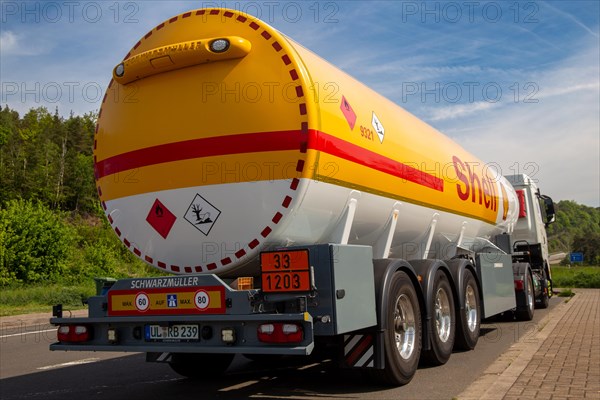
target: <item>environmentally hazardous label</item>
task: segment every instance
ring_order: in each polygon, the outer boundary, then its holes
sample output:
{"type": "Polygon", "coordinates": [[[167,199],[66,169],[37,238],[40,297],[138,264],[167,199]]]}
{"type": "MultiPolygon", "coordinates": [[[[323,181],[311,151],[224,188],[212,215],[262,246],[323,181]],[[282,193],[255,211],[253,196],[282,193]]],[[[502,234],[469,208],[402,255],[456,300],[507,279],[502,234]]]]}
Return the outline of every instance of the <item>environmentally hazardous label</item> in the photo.
{"type": "Polygon", "coordinates": [[[376,114],[373,111],[372,116],[372,125],[374,129],[378,135],[379,138],[381,143],[383,142],[384,138],[385,131],[383,126],[376,114]]]}
{"type": "Polygon", "coordinates": [[[154,203],[147,216],[146,220],[162,237],[166,239],[177,218],[171,211],[166,208],[166,206],[157,199],[156,199],[154,203]]]}
{"type": "Polygon", "coordinates": [[[112,316],[135,315],[156,315],[189,314],[225,314],[225,289],[221,286],[210,286],[208,287],[194,287],[167,289],[169,288],[140,290],[113,290],[108,292],[108,314],[112,316]]]}
{"type": "Polygon", "coordinates": [[[216,222],[221,213],[221,211],[214,206],[200,195],[196,194],[184,217],[191,224],[202,233],[207,236],[216,222]]]}
{"type": "Polygon", "coordinates": [[[356,121],[357,117],[354,111],[347,100],[343,95],[342,98],[340,108],[349,125],[351,130],[353,129],[356,121]]]}

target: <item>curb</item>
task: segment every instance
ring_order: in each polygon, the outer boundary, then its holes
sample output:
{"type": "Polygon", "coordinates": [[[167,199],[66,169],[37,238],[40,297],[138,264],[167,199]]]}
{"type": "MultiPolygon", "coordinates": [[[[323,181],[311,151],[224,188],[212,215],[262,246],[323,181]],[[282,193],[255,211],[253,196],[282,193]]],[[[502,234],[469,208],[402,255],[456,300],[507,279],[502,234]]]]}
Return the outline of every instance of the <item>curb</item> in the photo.
{"type": "Polygon", "coordinates": [[[578,296],[574,296],[568,302],[557,305],[555,309],[539,322],[539,325],[544,327],[533,336],[514,344],[491,365],[485,370],[481,376],[455,398],[462,400],[476,400],[480,399],[499,400],[503,399],[529,363],[544,342],[556,327],[563,317],[578,299],[578,296]]]}

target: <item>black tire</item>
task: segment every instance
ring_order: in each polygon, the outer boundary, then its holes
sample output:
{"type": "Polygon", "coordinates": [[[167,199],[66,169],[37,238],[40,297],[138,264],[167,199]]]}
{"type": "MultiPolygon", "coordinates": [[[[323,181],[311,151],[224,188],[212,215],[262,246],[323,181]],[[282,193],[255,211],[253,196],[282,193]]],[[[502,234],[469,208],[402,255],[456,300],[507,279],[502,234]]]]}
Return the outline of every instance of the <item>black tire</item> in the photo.
{"type": "Polygon", "coordinates": [[[548,308],[549,304],[549,297],[547,291],[544,291],[541,295],[540,297],[541,299],[540,303],[536,303],[536,308],[543,309],[544,309],[548,308]]]}
{"type": "Polygon", "coordinates": [[[515,313],[517,320],[524,321],[530,321],[533,319],[535,304],[535,296],[533,282],[530,270],[527,267],[524,282],[524,288],[523,292],[517,293],[519,296],[517,299],[517,309],[515,313]]]}
{"type": "Polygon", "coordinates": [[[456,333],[455,348],[463,350],[470,350],[474,349],[478,341],[480,332],[481,316],[481,307],[478,287],[475,278],[470,270],[466,269],[463,278],[463,290],[465,306],[463,310],[461,310],[456,333]]]}
{"type": "Polygon", "coordinates": [[[447,362],[452,352],[455,338],[456,325],[454,300],[453,299],[453,293],[447,277],[443,271],[438,270],[434,278],[432,299],[429,299],[428,310],[431,310],[432,316],[429,321],[427,329],[430,335],[431,348],[423,354],[423,361],[429,365],[441,365],[447,362]]]}
{"type": "Polygon", "coordinates": [[[410,382],[417,370],[420,357],[422,342],[422,326],[419,300],[412,282],[405,272],[399,271],[392,276],[388,293],[384,294],[387,301],[387,328],[384,333],[385,361],[385,370],[369,370],[369,375],[386,384],[397,386],[406,384],[410,382]]]}
{"type": "Polygon", "coordinates": [[[177,373],[188,378],[205,380],[208,379],[213,379],[222,375],[227,369],[234,358],[234,354],[206,354],[184,353],[173,353],[172,359],[169,363],[171,368],[177,373]]]}
{"type": "Polygon", "coordinates": [[[535,306],[540,309],[544,309],[548,308],[549,304],[550,293],[551,287],[551,283],[545,270],[541,273],[543,274],[543,278],[546,283],[545,287],[542,288],[542,292],[539,297],[539,303],[537,300],[535,306]]]}

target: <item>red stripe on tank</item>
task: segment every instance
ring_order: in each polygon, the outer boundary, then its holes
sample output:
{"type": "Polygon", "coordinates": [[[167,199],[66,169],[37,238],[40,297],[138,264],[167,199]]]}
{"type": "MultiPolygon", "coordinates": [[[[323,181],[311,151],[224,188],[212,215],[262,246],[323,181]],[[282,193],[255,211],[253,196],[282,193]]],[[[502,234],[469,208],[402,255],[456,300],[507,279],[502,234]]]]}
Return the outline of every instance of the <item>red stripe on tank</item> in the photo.
{"type": "Polygon", "coordinates": [[[160,145],[141,149],[121,154],[101,160],[96,163],[99,178],[132,169],[163,163],[212,156],[260,152],[295,150],[299,149],[302,139],[300,131],[276,131],[274,132],[266,132],[242,134],[216,137],[197,139],[160,145]]]}
{"type": "Polygon", "coordinates": [[[333,136],[320,132],[317,134],[311,130],[311,138],[309,141],[309,147],[316,150],[321,151],[360,165],[424,186],[439,191],[443,191],[444,181],[440,178],[384,156],[333,136]]]}
{"type": "MultiPolygon", "coordinates": [[[[303,146],[303,131],[276,131],[233,135],[198,139],[160,145],[128,152],[99,161],[96,164],[99,178],[127,170],[163,163],[203,157],[247,153],[291,150],[295,150],[303,146]]],[[[405,180],[439,191],[443,191],[444,181],[440,178],[415,168],[331,135],[314,130],[309,130],[308,147],[405,180]]],[[[302,161],[298,161],[297,171],[302,171],[304,166],[302,161]]]]}

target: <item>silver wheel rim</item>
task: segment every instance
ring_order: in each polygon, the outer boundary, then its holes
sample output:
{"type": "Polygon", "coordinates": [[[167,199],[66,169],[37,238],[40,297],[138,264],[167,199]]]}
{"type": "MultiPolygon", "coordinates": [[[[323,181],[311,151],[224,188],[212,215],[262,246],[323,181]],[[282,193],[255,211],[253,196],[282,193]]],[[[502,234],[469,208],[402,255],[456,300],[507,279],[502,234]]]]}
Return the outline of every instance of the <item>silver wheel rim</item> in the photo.
{"type": "Polygon", "coordinates": [[[435,321],[437,334],[440,340],[445,343],[448,339],[450,335],[451,325],[451,317],[450,304],[447,293],[444,289],[440,288],[436,291],[435,304],[435,321]]]}
{"type": "Polygon", "coordinates": [[[396,301],[394,312],[394,330],[396,347],[400,357],[406,360],[410,358],[414,351],[416,340],[416,322],[414,309],[408,296],[401,294],[396,301]]]}
{"type": "Polygon", "coordinates": [[[527,279],[527,307],[531,310],[533,309],[534,299],[533,288],[531,282],[531,280],[528,276],[527,279]]]}
{"type": "Polygon", "coordinates": [[[467,285],[465,296],[465,309],[467,326],[469,331],[474,332],[477,326],[477,301],[473,287],[471,285],[467,285]]]}

